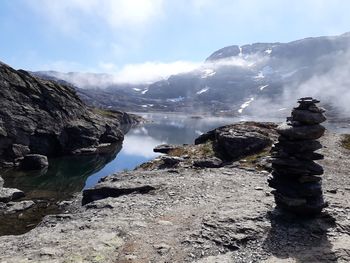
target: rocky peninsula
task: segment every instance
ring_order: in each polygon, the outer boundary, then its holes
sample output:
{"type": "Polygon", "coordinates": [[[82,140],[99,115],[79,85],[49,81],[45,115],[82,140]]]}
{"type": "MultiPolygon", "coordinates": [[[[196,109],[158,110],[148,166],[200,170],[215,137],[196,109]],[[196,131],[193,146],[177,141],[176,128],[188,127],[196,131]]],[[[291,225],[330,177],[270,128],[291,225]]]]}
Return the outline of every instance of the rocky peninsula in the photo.
{"type": "Polygon", "coordinates": [[[123,133],[120,128],[125,124],[133,124],[139,121],[137,116],[115,111],[106,111],[87,107],[80,99],[72,88],[55,82],[34,77],[24,70],[16,70],[0,62],[0,85],[1,89],[0,98],[1,103],[0,114],[0,167],[18,166],[24,157],[29,154],[37,154],[49,157],[76,154],[94,153],[99,150],[99,146],[108,144],[119,143],[123,141],[123,133]]]}
{"type": "Polygon", "coordinates": [[[24,235],[0,237],[0,257],[3,262],[193,262],[201,263],[222,262],[350,262],[350,220],[349,216],[350,180],[349,150],[343,147],[344,136],[326,131],[324,136],[320,140],[324,147],[318,151],[326,157],[318,162],[324,167],[323,189],[325,197],[329,202],[329,206],[319,215],[314,218],[303,219],[275,208],[274,198],[266,182],[272,166],[268,161],[271,147],[277,140],[276,125],[271,123],[254,123],[250,122],[221,127],[207,133],[196,140],[196,144],[171,146],[166,147],[167,153],[131,171],[108,176],[102,179],[96,186],[81,193],[73,201],[62,203],[65,213],[47,216],[39,226],[24,235]],[[242,147],[230,149],[226,148],[235,144],[242,147]]]}

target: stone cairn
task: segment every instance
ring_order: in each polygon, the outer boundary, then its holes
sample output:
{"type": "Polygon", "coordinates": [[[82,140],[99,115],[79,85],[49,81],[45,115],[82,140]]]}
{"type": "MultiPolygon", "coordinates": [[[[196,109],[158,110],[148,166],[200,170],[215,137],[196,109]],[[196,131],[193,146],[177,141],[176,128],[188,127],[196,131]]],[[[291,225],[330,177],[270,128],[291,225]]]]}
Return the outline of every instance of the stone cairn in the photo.
{"type": "Polygon", "coordinates": [[[313,161],[323,159],[323,155],[314,152],[323,147],[318,140],[325,133],[325,128],[319,124],[326,120],[323,109],[316,106],[319,101],[309,97],[298,99],[299,106],[293,109],[292,116],[287,118],[287,122],[281,125],[276,129],[279,134],[278,143],[274,145],[271,151],[273,172],[268,181],[270,187],[274,188],[273,192],[277,207],[295,213],[295,214],[309,216],[319,214],[323,208],[327,206],[323,198],[321,179],[319,175],[323,175],[323,168],[318,164],[313,161]]]}

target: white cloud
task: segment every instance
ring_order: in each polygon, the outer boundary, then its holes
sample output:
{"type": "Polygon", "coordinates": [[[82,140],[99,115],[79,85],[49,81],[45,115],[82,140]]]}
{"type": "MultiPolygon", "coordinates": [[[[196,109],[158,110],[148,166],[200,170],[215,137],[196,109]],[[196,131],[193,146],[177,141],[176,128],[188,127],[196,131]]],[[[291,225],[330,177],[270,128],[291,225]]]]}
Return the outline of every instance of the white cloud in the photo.
{"type": "Polygon", "coordinates": [[[105,25],[114,28],[122,28],[128,30],[128,28],[143,27],[154,19],[162,14],[163,0],[29,0],[30,7],[51,23],[62,31],[66,33],[76,34],[80,32],[82,27],[86,26],[87,23],[101,22],[105,25]]]}
{"type": "Polygon", "coordinates": [[[115,81],[122,83],[148,83],[163,79],[175,74],[183,73],[191,71],[197,68],[201,64],[199,63],[183,61],[176,61],[171,63],[153,62],[149,62],[137,64],[128,64],[122,67],[119,71],[114,74],[115,81]]]}

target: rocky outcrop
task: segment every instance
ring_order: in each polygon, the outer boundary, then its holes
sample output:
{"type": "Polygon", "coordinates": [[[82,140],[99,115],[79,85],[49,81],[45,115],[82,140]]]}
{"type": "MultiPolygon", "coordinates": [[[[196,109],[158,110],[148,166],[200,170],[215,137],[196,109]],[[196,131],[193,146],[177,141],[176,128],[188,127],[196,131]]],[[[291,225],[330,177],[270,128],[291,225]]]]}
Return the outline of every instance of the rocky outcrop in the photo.
{"type": "Polygon", "coordinates": [[[221,159],[230,161],[249,155],[257,153],[270,146],[277,136],[275,131],[276,125],[272,123],[243,122],[242,122],[241,123],[219,127],[200,136],[195,140],[195,144],[202,144],[211,141],[213,142],[214,150],[221,159]]]}
{"type": "Polygon", "coordinates": [[[133,122],[133,117],[119,111],[91,110],[79,99],[74,90],[67,86],[34,77],[22,70],[16,70],[0,62],[0,86],[1,90],[0,97],[1,104],[0,113],[0,166],[12,166],[18,164],[18,160],[29,153],[49,156],[56,156],[77,153],[82,148],[95,147],[102,143],[114,143],[123,141],[123,134],[120,129],[122,124],[133,122]]]}

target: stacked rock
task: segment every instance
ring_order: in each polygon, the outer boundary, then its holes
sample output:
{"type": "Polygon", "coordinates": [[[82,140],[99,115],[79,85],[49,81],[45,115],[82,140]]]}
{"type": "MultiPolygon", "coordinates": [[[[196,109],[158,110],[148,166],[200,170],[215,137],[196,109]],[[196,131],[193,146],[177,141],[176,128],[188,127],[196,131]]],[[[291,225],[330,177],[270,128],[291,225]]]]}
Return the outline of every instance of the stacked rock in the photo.
{"type": "Polygon", "coordinates": [[[319,213],[326,205],[323,198],[320,175],[323,175],[323,168],[318,164],[313,161],[323,159],[323,155],[314,152],[323,147],[318,140],[325,132],[325,128],[319,124],[326,120],[323,109],[316,106],[319,101],[309,97],[298,99],[299,106],[293,109],[292,113],[292,117],[287,118],[287,123],[281,125],[276,129],[280,135],[278,139],[278,143],[274,145],[271,151],[273,172],[268,181],[270,187],[274,188],[273,192],[277,207],[301,215],[314,215],[319,213]]]}

